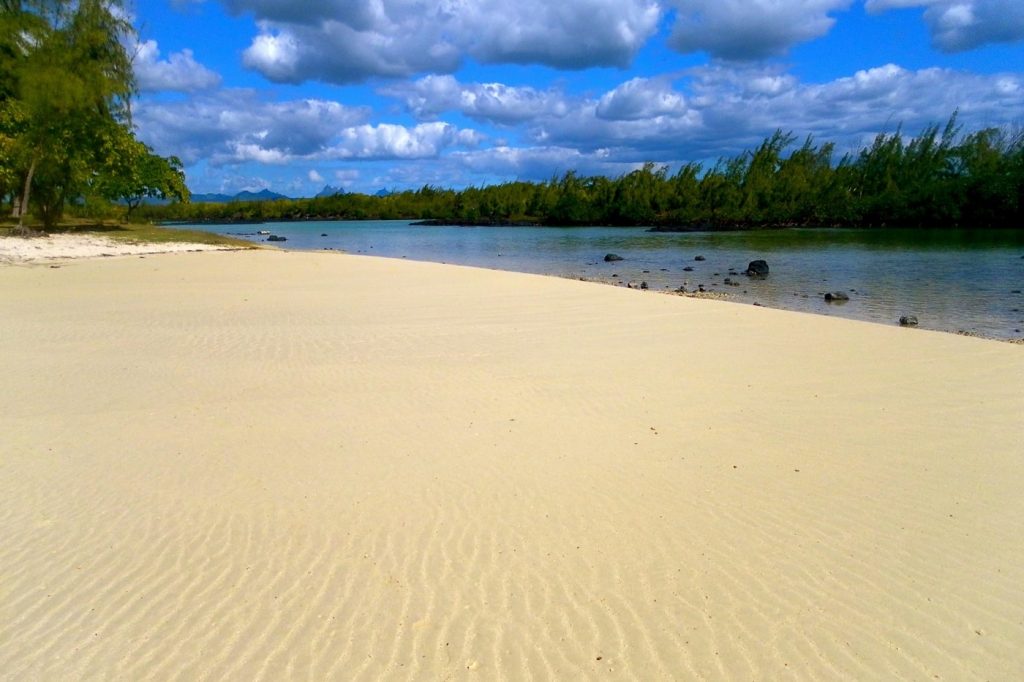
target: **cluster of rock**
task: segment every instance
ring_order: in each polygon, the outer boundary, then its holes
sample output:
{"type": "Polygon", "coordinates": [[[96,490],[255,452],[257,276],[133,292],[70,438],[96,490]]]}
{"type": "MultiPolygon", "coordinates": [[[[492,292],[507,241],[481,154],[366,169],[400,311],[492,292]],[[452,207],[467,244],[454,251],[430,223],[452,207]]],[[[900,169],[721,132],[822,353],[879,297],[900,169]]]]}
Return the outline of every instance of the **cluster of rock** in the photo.
{"type": "MultiPolygon", "coordinates": [[[[729,269],[729,276],[724,278],[723,284],[729,286],[740,286],[740,282],[732,277],[741,274],[754,279],[763,279],[769,276],[770,270],[768,263],[762,259],[749,261],[748,267],[740,274],[733,269],[729,269]]],[[[850,301],[850,294],[843,291],[831,291],[823,294],[824,301],[830,304],[842,304],[850,301]]],[[[710,294],[703,284],[698,284],[696,289],[687,289],[685,284],[671,290],[675,293],[691,295],[710,294]]],[[[913,315],[902,315],[898,321],[900,326],[908,327],[919,326],[918,318],[913,315]]],[[[648,289],[648,281],[630,281],[626,283],[627,288],[648,289]]],[[[604,257],[604,262],[614,262],[626,260],[623,256],[613,253],[607,253],[604,257]]],[[[683,272],[695,272],[694,266],[688,265],[682,268],[683,272]]],[[[707,261],[704,255],[696,255],[693,260],[697,262],[707,261]]],[[[618,279],[618,273],[611,276],[618,279]]],[[[721,296],[727,296],[724,292],[721,296]]]]}

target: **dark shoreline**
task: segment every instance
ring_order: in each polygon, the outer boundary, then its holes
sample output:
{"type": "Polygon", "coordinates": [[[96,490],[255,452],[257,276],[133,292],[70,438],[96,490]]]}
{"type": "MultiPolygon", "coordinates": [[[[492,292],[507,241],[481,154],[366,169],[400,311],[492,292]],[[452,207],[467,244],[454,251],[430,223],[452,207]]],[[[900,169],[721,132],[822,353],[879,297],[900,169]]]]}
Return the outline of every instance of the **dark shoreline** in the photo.
{"type": "Polygon", "coordinates": [[[329,215],[320,217],[310,216],[268,219],[214,219],[157,221],[158,225],[170,227],[182,225],[260,225],[274,223],[338,222],[349,223],[376,221],[408,221],[410,226],[423,227],[474,227],[543,228],[566,229],[599,227],[635,229],[653,233],[736,232],[766,232],[797,228],[846,230],[851,229],[908,229],[904,228],[879,228],[859,226],[787,223],[767,225],[746,225],[736,224],[652,225],[648,223],[624,224],[558,224],[524,220],[453,220],[429,218],[346,218],[329,215]]]}

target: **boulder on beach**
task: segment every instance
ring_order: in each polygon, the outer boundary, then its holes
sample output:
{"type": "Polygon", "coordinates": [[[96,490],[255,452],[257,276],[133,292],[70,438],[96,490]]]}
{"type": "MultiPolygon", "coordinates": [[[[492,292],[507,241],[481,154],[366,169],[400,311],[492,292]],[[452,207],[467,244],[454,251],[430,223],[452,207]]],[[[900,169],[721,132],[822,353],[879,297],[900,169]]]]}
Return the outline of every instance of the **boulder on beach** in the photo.
{"type": "Polygon", "coordinates": [[[747,269],[744,273],[745,275],[755,277],[766,277],[769,273],[769,266],[765,260],[755,260],[750,262],[747,269]]]}
{"type": "Polygon", "coordinates": [[[623,257],[613,253],[609,253],[604,256],[604,262],[611,262],[624,260],[623,257]]]}
{"type": "Polygon", "coordinates": [[[899,322],[900,326],[918,326],[918,317],[911,315],[904,315],[899,318],[899,322]]]}

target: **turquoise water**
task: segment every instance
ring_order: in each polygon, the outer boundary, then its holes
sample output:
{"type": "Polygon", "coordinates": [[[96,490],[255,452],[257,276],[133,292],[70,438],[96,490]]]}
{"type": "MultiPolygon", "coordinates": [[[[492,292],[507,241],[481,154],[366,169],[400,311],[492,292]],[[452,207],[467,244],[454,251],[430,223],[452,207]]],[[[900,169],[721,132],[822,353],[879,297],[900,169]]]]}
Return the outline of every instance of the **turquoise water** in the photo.
{"type": "Polygon", "coordinates": [[[405,221],[358,221],[354,222],[313,222],[218,226],[217,231],[262,242],[256,230],[268,230],[289,240],[275,244],[281,248],[310,250],[333,249],[347,252],[597,280],[620,284],[646,281],[651,290],[694,289],[699,285],[745,303],[893,324],[903,315],[916,315],[922,328],[968,332],[1003,339],[1024,337],[1024,238],[1024,230],[978,232],[793,229],[767,232],[687,233],[651,233],[639,228],[420,227],[405,221]],[[742,272],[753,259],[766,259],[772,271],[768,279],[754,280],[728,271],[742,272]],[[825,303],[824,292],[845,291],[851,299],[842,305],[825,303]],[[604,263],[605,253],[621,254],[623,261],[604,263]],[[740,287],[723,284],[726,276],[740,283],[740,287]]]}

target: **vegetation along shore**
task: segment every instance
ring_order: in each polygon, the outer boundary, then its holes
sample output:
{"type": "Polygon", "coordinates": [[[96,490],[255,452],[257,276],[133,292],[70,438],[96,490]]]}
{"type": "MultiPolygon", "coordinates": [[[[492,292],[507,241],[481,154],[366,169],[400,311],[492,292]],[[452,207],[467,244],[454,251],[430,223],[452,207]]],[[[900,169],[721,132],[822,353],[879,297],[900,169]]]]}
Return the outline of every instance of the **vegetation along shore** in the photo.
{"type": "Polygon", "coordinates": [[[796,147],[795,135],[778,131],[753,149],[708,166],[690,162],[671,174],[669,168],[651,163],[615,179],[602,176],[583,177],[572,171],[544,182],[514,182],[457,190],[431,186],[379,196],[344,194],[308,199],[143,206],[136,212],[147,219],[204,223],[316,220],[423,219],[425,224],[506,226],[543,225],[573,226],[578,225],[647,226],[659,230],[759,229],[794,226],[959,228],[964,229],[1019,226],[1024,208],[1024,135],[994,128],[963,134],[953,116],[945,126],[932,125],[911,138],[899,130],[877,136],[871,146],[838,157],[834,143],[820,143],[809,137],[796,147]]]}

